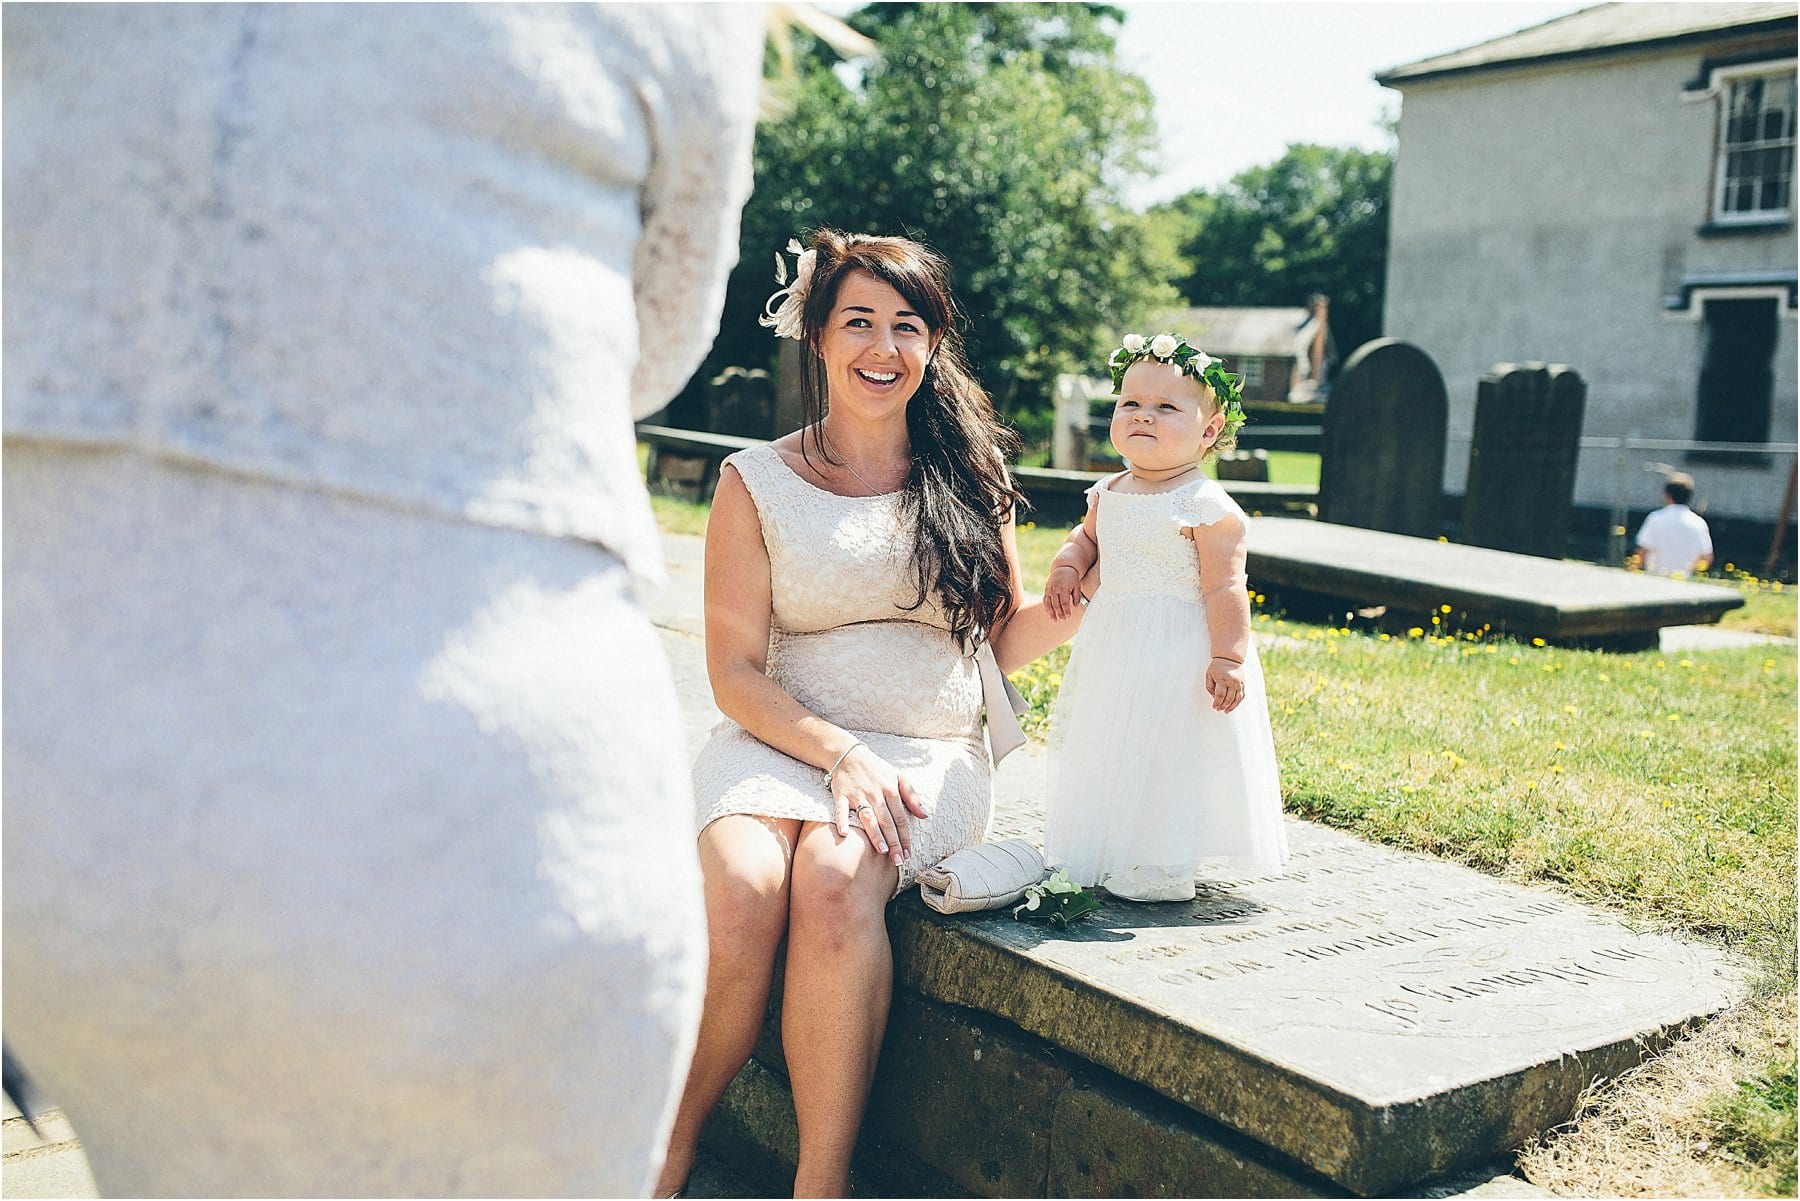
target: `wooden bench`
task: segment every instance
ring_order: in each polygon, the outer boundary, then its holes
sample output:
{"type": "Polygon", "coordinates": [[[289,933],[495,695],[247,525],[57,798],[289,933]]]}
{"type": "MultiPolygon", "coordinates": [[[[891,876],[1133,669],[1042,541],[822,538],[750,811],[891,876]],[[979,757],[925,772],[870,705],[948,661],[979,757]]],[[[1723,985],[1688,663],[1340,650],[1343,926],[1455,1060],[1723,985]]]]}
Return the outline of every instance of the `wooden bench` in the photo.
{"type": "Polygon", "coordinates": [[[647,483],[684,493],[691,499],[701,502],[709,501],[717,485],[721,463],[729,454],[762,444],[764,440],[645,424],[635,426],[638,440],[649,447],[645,473],[647,483]]]}
{"type": "Polygon", "coordinates": [[[1251,520],[1248,541],[1248,575],[1255,589],[1273,596],[1297,616],[1317,616],[1321,603],[1341,614],[1348,608],[1381,608],[1388,628],[1430,627],[1430,616],[1449,604],[1456,625],[1469,630],[1481,625],[1522,638],[1542,637],[1548,643],[1620,650],[1654,649],[1661,627],[1717,622],[1723,614],[1745,604],[1737,590],[1710,584],[1656,577],[1580,562],[1549,559],[1327,523],[1266,517],[1251,520]]]}

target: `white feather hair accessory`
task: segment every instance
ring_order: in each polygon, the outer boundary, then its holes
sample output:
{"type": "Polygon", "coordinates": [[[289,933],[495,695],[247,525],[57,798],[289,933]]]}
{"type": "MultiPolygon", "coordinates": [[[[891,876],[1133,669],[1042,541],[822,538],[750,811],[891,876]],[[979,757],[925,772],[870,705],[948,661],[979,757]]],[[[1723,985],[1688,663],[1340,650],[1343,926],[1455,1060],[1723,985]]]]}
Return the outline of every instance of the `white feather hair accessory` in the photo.
{"type": "Polygon", "coordinates": [[[790,239],[786,251],[797,256],[793,282],[788,284],[786,262],[780,253],[775,254],[777,282],[784,286],[771,295],[766,302],[758,323],[773,330],[778,337],[804,339],[804,308],[816,262],[816,250],[802,248],[797,239],[790,239]]]}

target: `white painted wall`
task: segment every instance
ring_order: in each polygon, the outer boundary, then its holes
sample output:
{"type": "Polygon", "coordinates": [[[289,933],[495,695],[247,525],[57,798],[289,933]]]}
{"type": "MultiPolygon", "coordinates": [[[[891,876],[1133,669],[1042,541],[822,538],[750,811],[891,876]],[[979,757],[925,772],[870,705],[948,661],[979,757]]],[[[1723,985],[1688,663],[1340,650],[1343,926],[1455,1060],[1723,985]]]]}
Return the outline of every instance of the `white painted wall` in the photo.
{"type": "MultiPolygon", "coordinates": [[[[1695,231],[1709,219],[1716,102],[1684,98],[1683,88],[1714,46],[1476,75],[1404,87],[1393,201],[1384,333],[1420,345],[1442,368],[1450,403],[1445,489],[1463,489],[1478,379],[1497,362],[1539,360],[1573,365],[1589,384],[1584,434],[1690,439],[1693,435],[1702,328],[1697,312],[1670,313],[1663,303],[1684,275],[1711,271],[1794,270],[1795,229],[1703,239],[1695,231]]],[[[1769,520],[1778,507],[1792,459],[1773,455],[1768,465],[1734,468],[1708,462],[1691,467],[1711,512],[1769,520]]],[[[1796,431],[1795,312],[1783,304],[1779,313],[1771,440],[1791,443],[1796,431]]],[[[1584,452],[1575,492],[1578,504],[1612,505],[1621,475],[1610,451],[1584,452]]],[[[1627,503],[1642,510],[1660,502],[1660,479],[1638,465],[1653,458],[1680,464],[1679,454],[1641,452],[1625,470],[1627,503]]]]}

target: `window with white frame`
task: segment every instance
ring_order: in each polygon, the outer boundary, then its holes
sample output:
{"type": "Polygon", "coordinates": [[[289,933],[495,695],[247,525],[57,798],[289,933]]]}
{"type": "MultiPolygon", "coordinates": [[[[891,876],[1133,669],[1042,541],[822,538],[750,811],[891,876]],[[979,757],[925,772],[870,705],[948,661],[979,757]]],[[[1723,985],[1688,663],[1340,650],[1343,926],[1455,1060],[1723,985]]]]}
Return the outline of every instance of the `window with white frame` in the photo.
{"type": "Polygon", "coordinates": [[[1761,73],[1722,74],[1719,80],[1720,118],[1713,219],[1719,223],[1762,221],[1791,215],[1795,140],[1795,75],[1792,63],[1773,73],[1764,68],[1761,73]]]}
{"type": "Polygon", "coordinates": [[[1242,385],[1247,388],[1262,386],[1263,381],[1264,367],[1264,359],[1256,357],[1247,357],[1239,361],[1239,365],[1242,376],[1242,385]]]}

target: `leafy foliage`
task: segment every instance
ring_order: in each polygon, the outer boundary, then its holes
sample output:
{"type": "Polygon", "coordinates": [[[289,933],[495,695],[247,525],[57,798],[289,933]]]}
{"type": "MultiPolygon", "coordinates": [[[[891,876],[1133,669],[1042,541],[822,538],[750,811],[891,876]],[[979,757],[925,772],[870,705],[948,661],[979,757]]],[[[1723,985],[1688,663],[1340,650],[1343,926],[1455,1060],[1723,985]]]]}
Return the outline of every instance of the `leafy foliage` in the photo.
{"type": "Polygon", "coordinates": [[[1380,334],[1388,244],[1388,211],[1394,159],[1391,152],[1294,144],[1274,163],[1245,170],[1215,192],[1197,190],[1152,211],[1181,221],[1180,251],[1194,266],[1178,286],[1188,304],[1210,306],[1298,306],[1315,290],[1331,297],[1331,323],[1344,358],[1358,345],[1380,334]]]}
{"type": "Polygon", "coordinates": [[[1110,332],[1177,300],[1167,281],[1185,269],[1168,236],[1139,236],[1147,218],[1128,211],[1119,195],[1124,182],[1144,171],[1153,136],[1150,93],[1142,80],[1118,67],[1113,52],[1120,11],[1102,4],[894,4],[872,5],[847,19],[882,48],[867,64],[839,63],[822,44],[800,35],[785,117],[759,128],[755,151],[755,189],[743,216],[739,266],[730,279],[719,339],[697,380],[709,379],[726,366],[772,366],[776,346],[754,319],[773,286],[771,254],[791,237],[821,224],[859,232],[911,234],[943,252],[958,274],[956,289],[970,320],[964,336],[979,377],[1002,408],[1045,405],[1054,374],[1103,357],[1110,332]]]}

